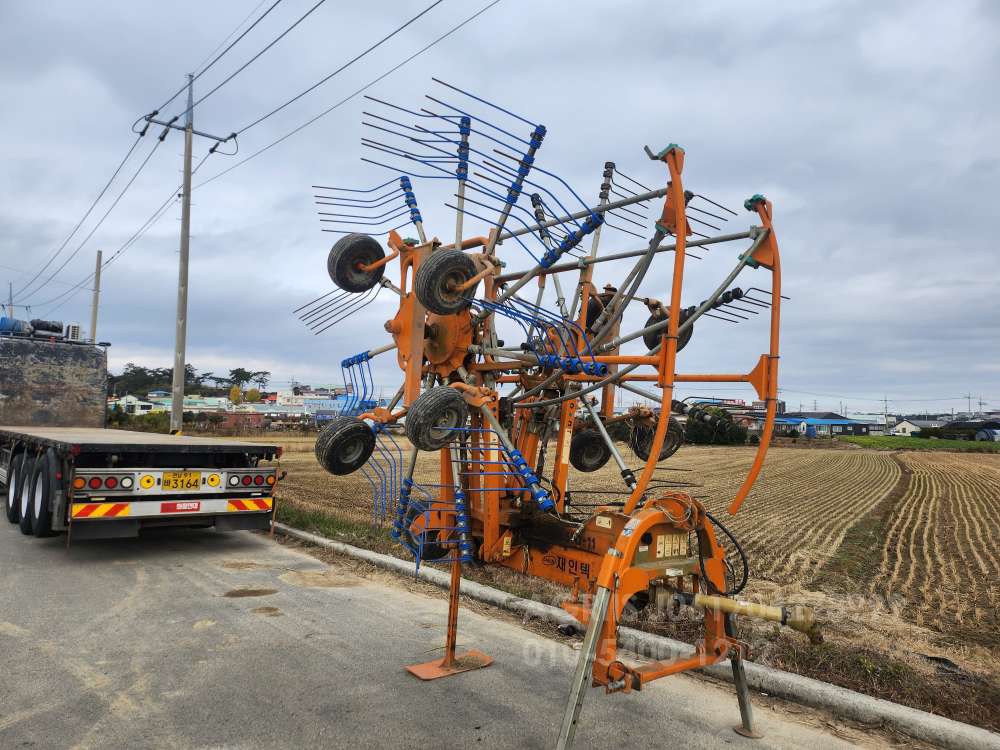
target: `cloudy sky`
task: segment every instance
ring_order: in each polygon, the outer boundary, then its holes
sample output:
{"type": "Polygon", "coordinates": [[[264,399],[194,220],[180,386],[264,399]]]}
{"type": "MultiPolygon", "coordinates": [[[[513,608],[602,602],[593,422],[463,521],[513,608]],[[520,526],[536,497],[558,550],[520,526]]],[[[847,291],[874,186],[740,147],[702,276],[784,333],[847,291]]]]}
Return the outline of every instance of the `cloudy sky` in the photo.
{"type": "MultiPolygon", "coordinates": [[[[686,186],[739,211],[725,231],[740,231],[752,222],[741,200],[760,191],[773,200],[788,302],[783,312],[781,384],[789,405],[880,412],[885,395],[892,411],[963,410],[967,392],[1000,409],[1000,249],[990,228],[1000,190],[1000,6],[988,2],[625,3],[503,1],[366,92],[410,108],[433,107],[425,93],[526,132],[527,127],[432,83],[432,75],[505,106],[549,129],[537,163],[566,180],[587,201],[595,200],[605,160],[646,185],[663,185],[665,168],[646,159],[641,148],[676,142],[686,147],[686,186]]],[[[110,257],[141,228],[180,183],[182,137],[174,132],[159,147],[103,223],[84,241],[157,142],[158,129],[140,140],[117,180],[71,240],[57,252],[134,141],[132,122],[165,102],[246,18],[260,16],[273,0],[79,2],[11,0],[0,4],[0,156],[0,280],[13,282],[16,303],[32,304],[31,315],[88,323],[90,284],[65,295],[92,271],[97,248],[110,257]],[[35,282],[27,284],[53,255],[55,260],[35,282]]],[[[396,308],[387,295],[330,331],[316,337],[291,314],[293,309],[332,288],[324,264],[335,235],[321,231],[310,185],[374,186],[394,173],[362,161],[363,109],[386,113],[359,95],[247,163],[244,159],[349,96],[486,5],[486,0],[445,0],[377,50],[239,137],[239,156],[211,155],[194,179],[188,360],[201,370],[269,369],[277,382],[337,383],[340,358],[389,341],[381,326],[396,308]]],[[[430,0],[356,3],[329,0],[195,110],[195,128],[220,135],[240,130],[332,72],[430,4],[430,0]]],[[[104,270],[99,338],[110,341],[113,370],[128,362],[169,367],[173,348],[180,208],[176,202],[104,270]]],[[[748,371],[767,344],[764,320],[734,324],[705,320],[682,357],[687,371],[748,371]]],[[[282,0],[243,40],[196,81],[196,97],[208,93],[317,3],[313,0],[282,0]]],[[[720,282],[742,245],[720,245],[689,264],[685,302],[693,305],[720,282]]],[[[451,180],[414,181],[428,232],[449,239],[454,231],[451,180]]],[[[669,292],[670,257],[661,255],[640,293],[662,298],[669,292]]],[[[645,241],[611,229],[602,237],[602,252],[639,248],[645,241]]],[[[400,381],[392,359],[375,363],[375,382],[392,391],[400,381]]],[[[501,250],[511,269],[532,265],[523,248],[510,243],[501,250]]],[[[599,284],[623,278],[626,266],[602,267],[599,284]]],[[[740,279],[741,286],[769,286],[763,271],[740,279]]],[[[211,142],[197,138],[194,157],[200,161],[211,142]]],[[[468,234],[481,234],[486,224],[467,218],[468,234]]],[[[731,386],[713,391],[724,396],[750,395],[731,386]]],[[[163,110],[171,117],[183,109],[180,97],[163,110]]],[[[643,322],[636,309],[625,328],[643,322]]]]}

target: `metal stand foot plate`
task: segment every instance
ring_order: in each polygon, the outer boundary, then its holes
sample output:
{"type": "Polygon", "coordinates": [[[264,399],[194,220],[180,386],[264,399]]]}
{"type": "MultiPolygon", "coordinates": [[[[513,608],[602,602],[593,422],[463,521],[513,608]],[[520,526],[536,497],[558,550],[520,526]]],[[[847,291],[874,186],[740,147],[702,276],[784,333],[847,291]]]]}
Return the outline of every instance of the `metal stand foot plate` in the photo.
{"type": "Polygon", "coordinates": [[[432,680],[489,666],[493,662],[492,658],[477,650],[470,650],[452,655],[453,656],[424,663],[407,666],[406,670],[421,680],[432,680]]]}

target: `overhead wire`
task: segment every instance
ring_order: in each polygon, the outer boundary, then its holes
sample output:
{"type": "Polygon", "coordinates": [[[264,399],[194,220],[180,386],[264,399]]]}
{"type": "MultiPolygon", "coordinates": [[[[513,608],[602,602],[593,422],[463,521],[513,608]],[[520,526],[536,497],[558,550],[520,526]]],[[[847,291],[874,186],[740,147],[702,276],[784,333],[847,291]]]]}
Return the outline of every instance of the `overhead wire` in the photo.
{"type": "Polygon", "coordinates": [[[266,120],[300,99],[328,81],[370,53],[414,23],[445,0],[435,0],[430,5],[375,43],[331,73],[274,109],[236,131],[238,135],[241,134],[266,120]]]}
{"type": "Polygon", "coordinates": [[[73,237],[93,211],[129,159],[142,137],[138,135],[101,190],[82,217],[52,256],[32,278],[23,286],[18,289],[15,295],[19,297],[37,280],[62,252],[73,237]]]}
{"type": "Polygon", "coordinates": [[[50,283],[83,248],[101,226],[121,200],[144,169],[162,142],[156,139],[152,148],[134,173],[98,221],[75,249],[49,277],[31,293],[37,295],[50,283]]]}
{"type": "Polygon", "coordinates": [[[203,102],[232,80],[244,70],[268,51],[327,1],[319,0],[315,4],[267,45],[208,92],[201,96],[182,112],[173,118],[174,121],[185,115],[192,109],[203,102]]]}
{"type": "MultiPolygon", "coordinates": [[[[249,27],[221,53],[214,58],[208,65],[203,67],[199,66],[201,69],[193,76],[193,81],[197,80],[212,67],[254,28],[279,4],[284,0],[276,0],[262,15],[255,20],[253,24],[249,27]]],[[[188,84],[185,84],[180,88],[169,98],[154,111],[158,112],[166,107],[188,88],[188,84]]],[[[263,3],[262,1],[247,18],[253,15],[256,11],[263,3]]],[[[225,44],[225,39],[216,49],[225,44]]],[[[248,20],[244,19],[240,26],[248,20]]],[[[211,57],[214,51],[208,56],[211,57]]],[[[228,36],[232,36],[235,31],[228,36]]]]}
{"type": "Polygon", "coordinates": [[[290,138],[329,114],[374,86],[404,66],[465,26],[502,1],[493,0],[482,8],[393,67],[325,110],[268,144],[239,161],[195,186],[196,190],[218,179],[290,138]]]}
{"type": "MultiPolygon", "coordinates": [[[[178,193],[183,187],[183,183],[170,192],[167,198],[139,228],[106,259],[101,264],[102,271],[117,259],[141,238],[167,211],[179,198],[178,193]]],[[[53,298],[33,307],[44,308],[62,299],[56,309],[66,303],[78,292],[84,289],[86,284],[93,280],[96,273],[92,272],[72,287],[53,298]]],[[[192,170],[192,176],[200,169],[211,154],[207,152],[192,170]]]]}

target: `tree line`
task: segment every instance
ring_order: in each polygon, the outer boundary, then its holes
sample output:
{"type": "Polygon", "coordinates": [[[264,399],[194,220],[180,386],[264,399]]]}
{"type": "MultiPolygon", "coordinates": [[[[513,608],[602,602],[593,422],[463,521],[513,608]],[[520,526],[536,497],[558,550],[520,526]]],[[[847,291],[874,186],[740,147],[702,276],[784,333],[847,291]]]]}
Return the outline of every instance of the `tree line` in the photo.
{"type": "MultiPolygon", "coordinates": [[[[240,393],[252,382],[258,392],[265,390],[271,378],[271,371],[255,371],[240,367],[228,370],[228,374],[217,374],[211,371],[200,372],[189,363],[185,367],[185,394],[190,395],[228,396],[236,388],[240,393]]],[[[149,368],[129,362],[118,375],[108,373],[108,395],[144,395],[153,390],[170,390],[173,378],[173,368],[149,368]]]]}

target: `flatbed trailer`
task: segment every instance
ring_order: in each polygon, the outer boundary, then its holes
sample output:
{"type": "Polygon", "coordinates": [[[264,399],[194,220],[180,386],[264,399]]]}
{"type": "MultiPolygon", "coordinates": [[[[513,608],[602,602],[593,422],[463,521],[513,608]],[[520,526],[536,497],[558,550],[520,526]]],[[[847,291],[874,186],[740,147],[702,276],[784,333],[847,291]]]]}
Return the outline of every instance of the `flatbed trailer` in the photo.
{"type": "Polygon", "coordinates": [[[218,530],[270,529],[274,511],[274,491],[279,479],[280,447],[222,439],[80,427],[0,426],[0,484],[4,488],[6,517],[26,534],[45,536],[65,532],[73,539],[137,536],[141,529],[158,526],[213,527],[218,530]]]}

